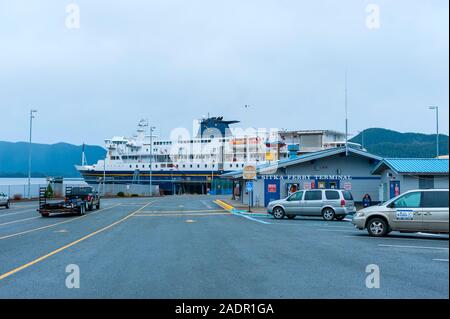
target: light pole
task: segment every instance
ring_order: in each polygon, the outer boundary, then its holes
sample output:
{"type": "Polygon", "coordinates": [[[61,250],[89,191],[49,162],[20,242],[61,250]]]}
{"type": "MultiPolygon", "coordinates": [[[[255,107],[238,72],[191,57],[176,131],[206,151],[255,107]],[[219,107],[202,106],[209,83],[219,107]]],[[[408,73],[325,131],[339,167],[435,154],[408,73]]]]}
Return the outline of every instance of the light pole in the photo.
{"type": "Polygon", "coordinates": [[[347,70],[345,70],[345,111],[345,153],[347,157],[348,155],[348,98],[347,93],[348,95],[347,82],[347,70]]]}
{"type": "Polygon", "coordinates": [[[150,192],[150,196],[151,198],[153,194],[152,189],[152,163],[153,157],[152,159],[153,153],[153,132],[156,127],[152,126],[149,126],[150,134],[150,149],[149,168],[149,182],[150,192]]]}
{"type": "Polygon", "coordinates": [[[103,194],[104,197],[106,193],[106,161],[107,155],[103,161],[103,186],[102,188],[103,194]]]}
{"type": "Polygon", "coordinates": [[[214,195],[213,191],[214,179],[214,174],[215,164],[215,160],[212,161],[211,176],[211,181],[210,194],[213,195],[214,195]]]}
{"type": "Polygon", "coordinates": [[[435,110],[436,116],[436,157],[439,157],[439,107],[437,106],[430,106],[429,109],[435,110]]]}
{"type": "Polygon", "coordinates": [[[31,199],[31,176],[32,156],[32,124],[34,118],[35,118],[34,114],[38,111],[33,109],[31,110],[30,111],[30,123],[29,142],[29,152],[28,179],[28,198],[31,199]]]}

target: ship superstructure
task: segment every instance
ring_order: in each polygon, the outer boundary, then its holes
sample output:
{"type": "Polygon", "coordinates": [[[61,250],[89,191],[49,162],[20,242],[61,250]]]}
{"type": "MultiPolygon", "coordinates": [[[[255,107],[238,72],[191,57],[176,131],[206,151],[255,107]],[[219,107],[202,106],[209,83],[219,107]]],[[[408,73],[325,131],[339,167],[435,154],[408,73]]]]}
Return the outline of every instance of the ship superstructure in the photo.
{"type": "Polygon", "coordinates": [[[256,165],[298,155],[307,152],[315,151],[330,147],[334,147],[343,140],[341,133],[330,131],[298,131],[249,129],[245,130],[233,130],[230,125],[240,123],[236,121],[226,121],[221,117],[208,117],[197,121],[198,131],[194,137],[190,137],[188,130],[178,129],[173,130],[169,139],[162,139],[154,135],[147,122],[143,120],[139,123],[136,134],[131,137],[116,136],[105,140],[105,146],[107,150],[106,158],[92,165],[82,165],[76,167],[88,184],[112,183],[133,184],[149,184],[151,179],[153,185],[158,185],[161,192],[168,194],[193,193],[204,194],[208,192],[225,194],[233,191],[229,181],[215,178],[222,174],[240,169],[249,164],[256,165]]]}

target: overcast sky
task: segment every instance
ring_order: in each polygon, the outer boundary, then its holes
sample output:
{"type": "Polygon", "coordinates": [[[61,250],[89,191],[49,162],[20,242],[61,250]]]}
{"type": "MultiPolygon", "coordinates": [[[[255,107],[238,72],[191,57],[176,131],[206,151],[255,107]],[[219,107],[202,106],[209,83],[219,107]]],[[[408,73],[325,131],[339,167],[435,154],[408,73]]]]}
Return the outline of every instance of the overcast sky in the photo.
{"type": "Polygon", "coordinates": [[[448,135],[449,0],[388,0],[305,1],[295,0],[129,0],[125,1],[73,0],[80,7],[80,28],[66,28],[66,5],[72,1],[49,1],[0,0],[0,140],[19,141],[28,139],[28,114],[31,107],[39,110],[34,123],[34,141],[44,143],[60,142],[102,144],[104,139],[116,135],[131,135],[141,118],[148,118],[162,136],[169,136],[171,128],[192,126],[192,120],[207,114],[240,120],[243,127],[274,127],[294,129],[331,129],[344,131],[344,71],[348,69],[348,101],[350,134],[369,127],[383,127],[400,131],[435,133],[434,113],[428,109],[428,105],[440,105],[440,130],[448,135]],[[377,4],[380,10],[380,28],[368,28],[366,6],[371,3],[377,4]]]}

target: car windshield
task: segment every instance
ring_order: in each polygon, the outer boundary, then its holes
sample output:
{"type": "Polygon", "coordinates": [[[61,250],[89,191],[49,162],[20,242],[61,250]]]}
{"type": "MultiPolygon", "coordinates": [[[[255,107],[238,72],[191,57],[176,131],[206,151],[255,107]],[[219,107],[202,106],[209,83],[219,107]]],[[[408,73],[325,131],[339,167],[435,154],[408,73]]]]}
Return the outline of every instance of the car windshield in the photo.
{"type": "Polygon", "coordinates": [[[388,205],[397,199],[401,196],[403,195],[401,194],[399,195],[397,195],[397,196],[383,202],[381,202],[376,206],[384,206],[388,205]]]}

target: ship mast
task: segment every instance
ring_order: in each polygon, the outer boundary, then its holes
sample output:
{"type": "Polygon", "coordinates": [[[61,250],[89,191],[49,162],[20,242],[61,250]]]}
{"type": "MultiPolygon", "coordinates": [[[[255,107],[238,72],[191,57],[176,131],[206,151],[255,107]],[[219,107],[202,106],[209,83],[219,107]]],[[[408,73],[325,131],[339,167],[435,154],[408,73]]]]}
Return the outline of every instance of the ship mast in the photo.
{"type": "Polygon", "coordinates": [[[85,153],[85,144],[83,141],[82,149],[82,153],[81,166],[85,166],[87,163],[85,153]]]}

